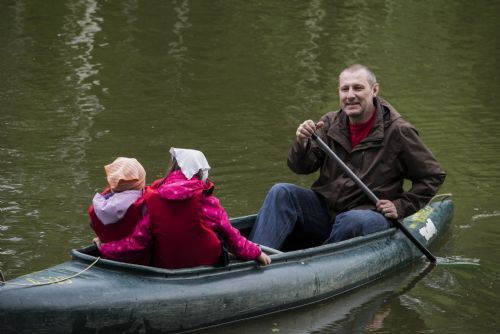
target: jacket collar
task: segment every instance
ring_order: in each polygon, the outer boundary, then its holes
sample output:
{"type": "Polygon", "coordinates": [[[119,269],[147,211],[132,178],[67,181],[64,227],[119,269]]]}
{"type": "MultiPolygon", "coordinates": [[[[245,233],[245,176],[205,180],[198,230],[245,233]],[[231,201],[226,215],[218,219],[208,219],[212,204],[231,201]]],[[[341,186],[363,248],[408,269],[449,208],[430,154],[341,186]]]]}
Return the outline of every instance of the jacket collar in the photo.
{"type": "MultiPolygon", "coordinates": [[[[373,127],[371,131],[365,139],[361,143],[356,146],[355,150],[382,145],[385,129],[390,123],[400,116],[391,105],[379,97],[375,97],[373,102],[376,107],[376,113],[373,127]]],[[[336,114],[332,125],[328,130],[327,135],[336,142],[338,143],[348,152],[352,151],[348,119],[347,115],[341,108],[336,114]]]]}

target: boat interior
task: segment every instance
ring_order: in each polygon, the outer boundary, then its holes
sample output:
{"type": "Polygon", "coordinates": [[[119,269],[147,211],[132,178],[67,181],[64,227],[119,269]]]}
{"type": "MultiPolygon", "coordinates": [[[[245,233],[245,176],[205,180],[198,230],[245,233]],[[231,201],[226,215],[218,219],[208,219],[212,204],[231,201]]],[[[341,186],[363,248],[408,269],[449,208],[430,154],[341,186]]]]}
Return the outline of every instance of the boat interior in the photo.
{"type": "MultiPolygon", "coordinates": [[[[266,254],[271,255],[281,254],[298,250],[305,249],[321,245],[322,241],[309,238],[299,237],[299,231],[294,231],[286,241],[281,251],[279,250],[261,245],[261,248],[266,254]]],[[[256,215],[250,215],[231,219],[232,225],[240,231],[240,233],[246,237],[250,234],[251,229],[255,221],[256,215]]],[[[98,248],[94,245],[78,250],[73,250],[74,257],[88,261],[96,258],[100,258],[101,255],[98,248]]],[[[224,259],[219,265],[213,267],[223,267],[229,265],[248,263],[254,262],[241,260],[229,254],[228,258],[224,259]]],[[[107,260],[101,258],[100,262],[107,262],[110,264],[133,268],[138,266],[137,265],[107,260]]],[[[151,268],[165,270],[160,268],[148,267],[151,268]]],[[[183,271],[187,269],[182,269],[179,271],[183,271]]]]}

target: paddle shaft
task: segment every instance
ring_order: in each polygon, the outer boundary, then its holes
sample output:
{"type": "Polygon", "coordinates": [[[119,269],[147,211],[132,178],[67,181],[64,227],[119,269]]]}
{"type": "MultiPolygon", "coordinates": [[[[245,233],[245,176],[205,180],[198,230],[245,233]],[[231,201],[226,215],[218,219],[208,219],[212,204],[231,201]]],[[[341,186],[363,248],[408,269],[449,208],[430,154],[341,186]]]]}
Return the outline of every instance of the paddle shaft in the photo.
{"type": "MultiPolygon", "coordinates": [[[[366,186],[336,154],[330,148],[324,141],[315,134],[313,134],[312,137],[318,144],[323,151],[337,163],[338,163],[341,168],[362,190],[365,194],[372,202],[376,204],[379,200],[377,196],[366,186]]],[[[419,240],[415,238],[407,228],[400,222],[396,219],[390,219],[394,226],[400,229],[424,255],[428,258],[431,263],[436,263],[436,259],[430,252],[419,240]]]]}

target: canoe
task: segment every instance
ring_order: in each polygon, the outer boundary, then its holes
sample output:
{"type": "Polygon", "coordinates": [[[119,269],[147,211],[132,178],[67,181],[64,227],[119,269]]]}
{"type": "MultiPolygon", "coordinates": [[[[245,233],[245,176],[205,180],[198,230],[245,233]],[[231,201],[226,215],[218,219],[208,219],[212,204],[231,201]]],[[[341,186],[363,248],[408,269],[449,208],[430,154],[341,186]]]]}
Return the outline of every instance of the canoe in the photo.
{"type": "MultiPolygon", "coordinates": [[[[129,332],[148,333],[152,332],[175,333],[213,326],[272,313],[326,300],[387,276],[394,275],[395,271],[421,258],[422,254],[400,230],[391,229],[333,244],[281,252],[268,248],[264,248],[272,257],[272,264],[264,267],[253,261],[232,261],[228,266],[220,267],[205,266],[186,269],[170,270],[123,263],[99,258],[98,250],[93,246],[78,250],[72,250],[72,258],[68,261],[50,268],[13,279],[0,286],[0,333],[14,333],[129,332]]],[[[404,219],[403,223],[414,236],[426,247],[431,246],[446,232],[453,218],[454,206],[450,196],[441,196],[413,215],[404,219]]],[[[232,219],[232,224],[246,234],[255,220],[255,214],[232,219]]]]}

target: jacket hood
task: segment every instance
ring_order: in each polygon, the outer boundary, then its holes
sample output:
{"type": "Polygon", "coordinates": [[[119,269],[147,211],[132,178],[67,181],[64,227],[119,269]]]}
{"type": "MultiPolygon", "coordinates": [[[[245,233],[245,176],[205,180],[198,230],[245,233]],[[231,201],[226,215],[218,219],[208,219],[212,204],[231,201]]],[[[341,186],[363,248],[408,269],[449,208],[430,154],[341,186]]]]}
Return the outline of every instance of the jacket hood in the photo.
{"type": "Polygon", "coordinates": [[[376,105],[377,109],[378,110],[382,110],[382,122],[384,123],[384,127],[386,127],[390,125],[390,124],[398,119],[402,118],[402,117],[397,111],[390,103],[383,99],[379,97],[378,97],[374,99],[374,104],[376,105]]]}
{"type": "Polygon", "coordinates": [[[160,195],[164,198],[171,200],[181,200],[193,197],[201,191],[211,191],[214,187],[212,182],[208,179],[206,183],[194,177],[189,180],[185,177],[181,170],[177,170],[170,173],[165,179],[163,183],[159,186],[158,191],[160,195]]]}
{"type": "Polygon", "coordinates": [[[95,214],[104,225],[116,223],[124,217],[129,207],[142,196],[143,192],[142,190],[129,190],[121,192],[113,193],[113,192],[102,194],[96,193],[92,201],[95,214]]]}

